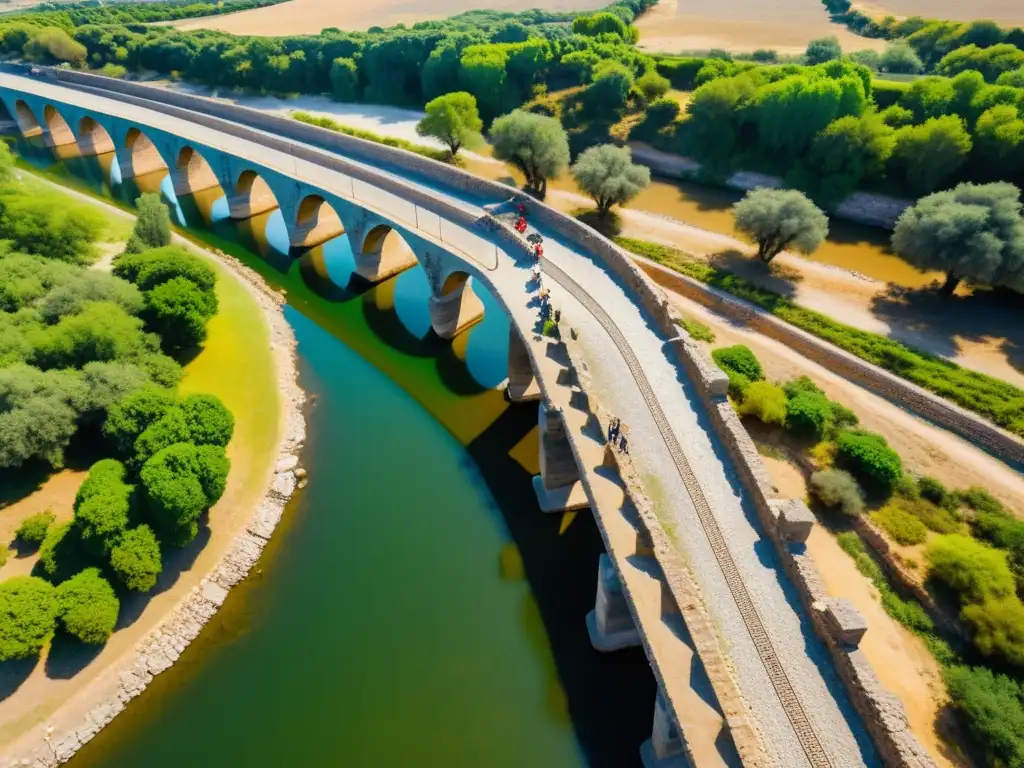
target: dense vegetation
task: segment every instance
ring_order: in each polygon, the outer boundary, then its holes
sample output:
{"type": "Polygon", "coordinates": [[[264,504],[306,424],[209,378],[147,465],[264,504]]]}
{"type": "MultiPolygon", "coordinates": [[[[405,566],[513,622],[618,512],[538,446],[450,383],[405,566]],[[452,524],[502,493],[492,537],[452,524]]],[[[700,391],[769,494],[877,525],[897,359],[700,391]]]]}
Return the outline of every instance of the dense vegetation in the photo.
{"type": "Polygon", "coordinates": [[[10,472],[34,472],[61,467],[68,450],[96,459],[75,495],[72,519],[58,523],[49,509],[25,518],[15,534],[20,547],[40,549],[34,575],[0,582],[0,660],[35,657],[56,628],[86,644],[103,644],[114,630],[124,595],[152,590],[163,568],[162,552],[194,540],[201,516],[222,496],[230,466],[224,451],[233,434],[234,418],[217,397],[202,394],[178,395],[174,389],[181,376],[179,361],[204,342],[207,321],[216,313],[215,273],[204,261],[171,245],[167,210],[156,195],[144,196],[125,253],[115,259],[112,273],[90,267],[106,225],[93,209],[27,186],[13,177],[11,153],[4,144],[0,149],[0,235],[6,238],[0,258],[0,466],[10,472]]]}

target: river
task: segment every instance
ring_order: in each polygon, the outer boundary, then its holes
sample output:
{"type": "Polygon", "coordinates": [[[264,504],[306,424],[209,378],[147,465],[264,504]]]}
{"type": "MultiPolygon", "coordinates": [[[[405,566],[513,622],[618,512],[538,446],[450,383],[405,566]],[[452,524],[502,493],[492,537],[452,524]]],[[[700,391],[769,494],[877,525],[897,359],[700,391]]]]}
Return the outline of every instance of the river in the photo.
{"type": "Polygon", "coordinates": [[[538,511],[529,477],[537,470],[536,405],[508,405],[495,387],[506,376],[508,323],[489,294],[478,288],[486,309],[484,320],[449,345],[429,331],[427,276],[418,267],[364,293],[345,289],[353,257],[344,237],[292,259],[279,210],[235,225],[219,189],[176,201],[165,172],[120,184],[112,156],[54,162],[50,151],[19,140],[20,151],[53,176],[126,202],[142,191],[162,191],[176,218],[196,236],[233,253],[288,293],[286,316],[296,332],[302,385],[311,396],[310,435],[302,460],[309,471],[309,485],[297,495],[252,577],[230,595],[221,611],[181,658],[71,761],[73,768],[105,767],[338,765],[515,766],[638,766],[638,746],[650,733],[655,684],[642,650],[600,655],[590,648],[583,618],[593,606],[601,539],[588,513],[545,516],[538,511]]]}

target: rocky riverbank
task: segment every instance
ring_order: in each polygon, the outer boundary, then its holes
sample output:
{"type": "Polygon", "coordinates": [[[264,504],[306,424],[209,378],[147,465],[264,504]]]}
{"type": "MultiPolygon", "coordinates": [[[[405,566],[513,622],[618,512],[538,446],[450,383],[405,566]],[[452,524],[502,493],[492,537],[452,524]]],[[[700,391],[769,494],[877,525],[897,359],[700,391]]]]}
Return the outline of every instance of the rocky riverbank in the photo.
{"type": "MultiPolygon", "coordinates": [[[[170,668],[224,602],[230,589],[243,580],[260,556],[282,516],[288,500],[305,482],[305,472],[298,463],[305,437],[304,394],[298,383],[294,335],[282,312],[285,297],[269,288],[260,276],[235,259],[218,251],[216,257],[234,279],[243,284],[262,310],[268,324],[278,386],[281,393],[281,426],[276,462],[261,501],[243,528],[236,534],[212,569],[151,631],[98,678],[69,700],[43,723],[24,734],[0,760],[2,768],[18,766],[49,768],[66,762],[144,690],[154,677],[170,668]]],[[[178,237],[179,243],[210,259],[214,256],[178,237]]]]}

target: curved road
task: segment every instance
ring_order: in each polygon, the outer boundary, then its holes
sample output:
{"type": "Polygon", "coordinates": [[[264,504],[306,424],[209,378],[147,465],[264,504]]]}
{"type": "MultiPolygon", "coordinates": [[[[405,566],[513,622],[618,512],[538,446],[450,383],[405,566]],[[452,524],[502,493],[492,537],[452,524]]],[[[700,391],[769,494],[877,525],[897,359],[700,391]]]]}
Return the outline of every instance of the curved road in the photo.
{"type": "MultiPolygon", "coordinates": [[[[675,542],[696,579],[741,691],[765,741],[782,767],[878,765],[876,754],[833,669],[828,653],[817,639],[757,520],[724,446],[715,439],[695,386],[662,349],[667,341],[609,269],[575,245],[542,228],[553,297],[567,323],[578,329],[593,382],[593,396],[628,425],[631,456],[661,517],[670,520],[675,542]]],[[[348,199],[355,187],[325,164],[330,152],[287,140],[303,150],[301,158],[260,144],[257,131],[249,141],[173,115],[155,101],[149,108],[82,88],[70,88],[31,78],[0,73],[0,89],[41,95],[59,105],[71,104],[161,130],[232,155],[245,158],[348,199]],[[311,160],[317,153],[325,158],[324,164],[311,160]]],[[[498,249],[498,267],[486,276],[520,329],[531,329],[536,321],[524,263],[498,249]]],[[[344,159],[369,177],[403,184],[485,220],[484,203],[495,203],[411,174],[399,175],[348,155],[344,159]]]]}

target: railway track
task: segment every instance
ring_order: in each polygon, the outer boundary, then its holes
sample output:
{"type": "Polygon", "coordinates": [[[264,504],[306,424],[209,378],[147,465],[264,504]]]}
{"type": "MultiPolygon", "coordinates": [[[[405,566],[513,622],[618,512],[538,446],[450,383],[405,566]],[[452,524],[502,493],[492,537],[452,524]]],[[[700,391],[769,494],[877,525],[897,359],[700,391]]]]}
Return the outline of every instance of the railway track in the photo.
{"type": "Polygon", "coordinates": [[[622,332],[601,306],[577,283],[549,260],[544,260],[544,271],[596,318],[608,333],[625,360],[655,422],[696,511],[711,548],[762,663],[798,740],[812,768],[834,768],[834,764],[822,745],[788,676],[726,543],[725,538],[697,479],[637,358],[622,332]]]}

